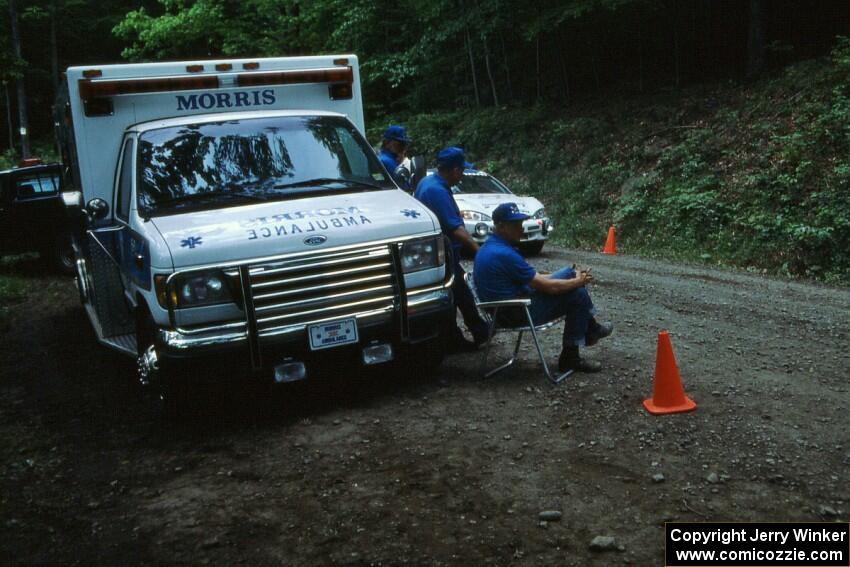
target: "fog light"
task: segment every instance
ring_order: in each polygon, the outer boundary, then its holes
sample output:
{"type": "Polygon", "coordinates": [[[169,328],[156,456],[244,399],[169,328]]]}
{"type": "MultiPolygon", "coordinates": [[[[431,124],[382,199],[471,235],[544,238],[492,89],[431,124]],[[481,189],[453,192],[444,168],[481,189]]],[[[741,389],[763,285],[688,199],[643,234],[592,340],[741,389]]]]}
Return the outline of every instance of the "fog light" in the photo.
{"type": "Polygon", "coordinates": [[[475,228],[475,231],[476,235],[482,237],[487,235],[489,231],[489,229],[488,225],[482,222],[483,223],[478,223],[475,228]]]}
{"type": "Polygon", "coordinates": [[[282,383],[298,381],[306,378],[306,367],[303,362],[293,361],[289,362],[285,362],[274,367],[274,379],[276,383],[282,383]]]}
{"type": "Polygon", "coordinates": [[[363,348],[362,355],[363,363],[367,365],[372,365],[379,364],[391,361],[394,357],[392,345],[388,343],[374,343],[363,348]]]}

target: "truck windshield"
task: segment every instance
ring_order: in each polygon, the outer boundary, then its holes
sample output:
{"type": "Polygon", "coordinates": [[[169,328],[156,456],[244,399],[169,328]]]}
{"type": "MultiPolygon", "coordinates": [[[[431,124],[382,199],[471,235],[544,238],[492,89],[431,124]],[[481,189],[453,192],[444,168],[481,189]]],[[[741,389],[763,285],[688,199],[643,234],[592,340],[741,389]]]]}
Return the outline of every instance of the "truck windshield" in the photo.
{"type": "Polygon", "coordinates": [[[486,174],[464,174],[461,180],[452,189],[454,194],[470,194],[493,193],[510,194],[511,192],[502,184],[492,177],[486,174]]]}
{"type": "Polygon", "coordinates": [[[371,149],[349,121],[335,116],[273,117],[184,125],[153,130],[143,133],[139,140],[139,181],[137,185],[138,207],[143,216],[178,213],[201,208],[218,208],[243,204],[251,201],[280,199],[339,191],[369,191],[395,188],[371,149]]]}

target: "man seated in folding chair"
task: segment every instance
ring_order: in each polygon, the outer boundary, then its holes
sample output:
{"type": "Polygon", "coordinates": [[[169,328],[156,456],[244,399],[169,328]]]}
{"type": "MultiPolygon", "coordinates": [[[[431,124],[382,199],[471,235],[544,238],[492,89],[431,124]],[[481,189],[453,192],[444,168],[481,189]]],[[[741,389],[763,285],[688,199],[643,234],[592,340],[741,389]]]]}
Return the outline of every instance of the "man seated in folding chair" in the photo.
{"type": "MultiPolygon", "coordinates": [[[[551,274],[539,274],[514,248],[523,235],[523,221],[531,217],[520,212],[515,203],[503,203],[493,211],[494,231],[476,255],[474,266],[474,284],[481,302],[498,301],[527,297],[531,299],[529,311],[535,326],[564,317],[565,322],[558,368],[561,373],[572,371],[597,372],[601,370],[600,362],[580,357],[579,346],[593,346],[598,340],[611,334],[614,326],[610,322],[600,323],[593,317],[596,311],[585,286],[593,280],[590,270],[563,269],[551,274]]],[[[510,327],[527,326],[526,314],[520,309],[500,309],[495,323],[510,327]]]]}

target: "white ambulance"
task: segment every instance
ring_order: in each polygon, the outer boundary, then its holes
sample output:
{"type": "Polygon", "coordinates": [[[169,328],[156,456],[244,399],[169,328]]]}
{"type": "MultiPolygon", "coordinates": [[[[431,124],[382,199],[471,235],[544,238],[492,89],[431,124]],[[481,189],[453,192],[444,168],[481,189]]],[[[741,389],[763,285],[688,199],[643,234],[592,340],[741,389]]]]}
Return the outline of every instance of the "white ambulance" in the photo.
{"type": "Polygon", "coordinates": [[[71,192],[65,194],[65,204],[78,223],[75,241],[77,281],[82,302],[101,343],[137,358],[141,381],[156,384],[172,410],[188,401],[190,381],[207,375],[210,362],[221,375],[281,382],[305,379],[313,366],[330,361],[351,373],[352,363],[369,365],[385,362],[412,351],[419,365],[437,365],[442,357],[440,326],[453,315],[448,249],[434,215],[395,185],[365,139],[357,56],[326,56],[69,67],[66,88],[56,107],[57,136],[71,192]]]}

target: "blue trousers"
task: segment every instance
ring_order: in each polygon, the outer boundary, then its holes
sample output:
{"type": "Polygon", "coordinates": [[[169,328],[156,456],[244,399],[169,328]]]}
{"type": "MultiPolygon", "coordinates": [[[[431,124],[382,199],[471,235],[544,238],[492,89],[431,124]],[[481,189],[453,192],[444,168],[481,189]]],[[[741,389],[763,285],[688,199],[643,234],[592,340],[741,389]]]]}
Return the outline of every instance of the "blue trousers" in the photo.
{"type": "MultiPolygon", "coordinates": [[[[489,328],[487,324],[481,317],[475,305],[474,297],[465,282],[464,276],[465,272],[459,262],[455,262],[454,266],[455,278],[452,287],[455,305],[460,311],[465,324],[476,341],[485,341],[489,333],[489,328]]],[[[460,330],[455,325],[453,333],[456,337],[461,335],[460,330]]]]}
{"type": "MultiPolygon", "coordinates": [[[[579,288],[564,294],[552,295],[534,291],[531,296],[530,314],[535,325],[540,325],[566,315],[562,341],[562,346],[584,346],[590,322],[596,312],[588,292],[586,288],[579,288]]],[[[570,268],[565,268],[553,273],[550,277],[558,279],[571,279],[575,277],[575,271],[570,268]]],[[[528,324],[516,318],[516,313],[511,313],[511,317],[504,321],[509,324],[528,324]]]]}

